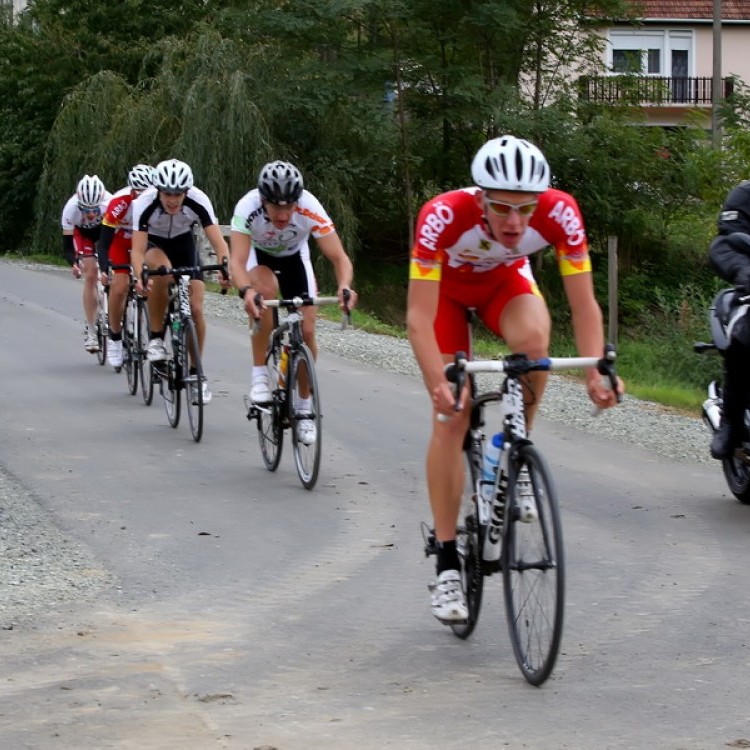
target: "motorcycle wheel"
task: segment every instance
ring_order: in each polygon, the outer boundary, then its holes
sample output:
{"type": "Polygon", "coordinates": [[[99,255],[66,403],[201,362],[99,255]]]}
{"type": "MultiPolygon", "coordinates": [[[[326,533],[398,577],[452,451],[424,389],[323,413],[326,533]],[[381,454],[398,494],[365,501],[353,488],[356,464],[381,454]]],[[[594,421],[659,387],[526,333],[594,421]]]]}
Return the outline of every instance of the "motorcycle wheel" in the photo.
{"type": "Polygon", "coordinates": [[[748,444],[745,442],[742,449],[738,451],[735,457],[724,459],[722,462],[723,471],[729,488],[733,495],[743,504],[750,504],[750,455],[748,452],[748,444]]]}

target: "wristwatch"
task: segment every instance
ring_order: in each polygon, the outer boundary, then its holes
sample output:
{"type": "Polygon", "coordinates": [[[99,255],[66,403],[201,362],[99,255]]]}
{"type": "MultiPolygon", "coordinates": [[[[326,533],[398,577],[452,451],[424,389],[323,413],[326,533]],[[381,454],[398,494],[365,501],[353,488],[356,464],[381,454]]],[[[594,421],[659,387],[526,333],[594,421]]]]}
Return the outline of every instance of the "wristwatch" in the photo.
{"type": "Polygon", "coordinates": [[[243,300],[247,291],[252,289],[253,287],[250,285],[246,285],[241,287],[238,289],[238,296],[243,300]]]}

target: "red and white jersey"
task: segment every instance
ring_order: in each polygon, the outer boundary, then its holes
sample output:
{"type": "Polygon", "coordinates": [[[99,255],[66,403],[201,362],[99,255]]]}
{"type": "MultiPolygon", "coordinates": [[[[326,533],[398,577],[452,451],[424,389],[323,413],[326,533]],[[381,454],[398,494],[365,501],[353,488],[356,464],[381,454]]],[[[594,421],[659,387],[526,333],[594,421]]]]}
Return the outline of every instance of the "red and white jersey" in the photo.
{"type": "Polygon", "coordinates": [[[101,223],[108,204],[112,197],[110,193],[105,191],[102,199],[97,208],[98,212],[96,216],[93,220],[89,221],[78,207],[78,198],[75,193],[68,199],[63,209],[61,217],[61,224],[63,231],[73,231],[74,229],[89,230],[96,229],[101,223]]]}
{"type": "Polygon", "coordinates": [[[438,195],[423,206],[417,220],[415,242],[411,255],[410,278],[440,281],[442,273],[483,273],[504,265],[509,265],[550,245],[555,249],[561,274],[564,276],[591,271],[587,240],[583,221],[577,202],[570,194],[551,188],[539,195],[539,203],[517,247],[513,249],[507,248],[490,235],[483,218],[483,213],[475,198],[478,188],[467,188],[438,195]]]}
{"type": "Polygon", "coordinates": [[[131,238],[133,229],[132,212],[132,202],[134,197],[130,187],[124,187],[116,192],[108,204],[102,222],[103,226],[111,227],[127,238],[131,238]]]}
{"type": "Polygon", "coordinates": [[[235,207],[231,223],[231,229],[250,236],[254,247],[276,257],[286,257],[301,251],[304,256],[309,254],[307,242],[310,236],[317,238],[329,235],[336,231],[331,219],[316,197],[304,189],[299,200],[295,205],[288,225],[281,229],[276,228],[270,220],[263,206],[258,189],[253,189],[240,199],[235,207]]]}

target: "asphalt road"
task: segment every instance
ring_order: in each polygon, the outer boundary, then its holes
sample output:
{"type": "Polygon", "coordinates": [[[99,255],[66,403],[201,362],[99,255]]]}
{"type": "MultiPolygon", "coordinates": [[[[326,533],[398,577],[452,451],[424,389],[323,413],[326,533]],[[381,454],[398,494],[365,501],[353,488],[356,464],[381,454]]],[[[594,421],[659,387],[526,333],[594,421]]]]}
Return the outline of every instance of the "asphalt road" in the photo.
{"type": "Polygon", "coordinates": [[[255,436],[241,409],[249,369],[246,333],[234,326],[212,320],[204,360],[214,391],[201,444],[193,444],[186,422],[171,430],[157,396],[150,409],[126,393],[125,380],[82,351],[80,285],[64,274],[27,270],[0,262],[0,464],[30,492],[49,519],[87,549],[116,582],[91,601],[72,602],[39,614],[30,624],[0,633],[0,747],[4,749],[207,748],[302,750],[502,748],[541,750],[665,749],[680,750],[750,747],[750,710],[747,699],[750,652],[750,511],[727,495],[718,467],[672,463],[643,451],[542,423],[534,437],[554,471],[563,505],[568,565],[568,594],[562,654],[553,677],[540,690],[527,685],[516,668],[502,613],[501,580],[489,579],[479,627],[466,643],[431,618],[426,587],[433,567],[423,556],[419,524],[428,517],[423,476],[428,404],[420,382],[321,354],[318,368],[324,408],[324,459],[318,486],[312,493],[300,488],[288,449],[275,475],[263,469],[255,436]]]}

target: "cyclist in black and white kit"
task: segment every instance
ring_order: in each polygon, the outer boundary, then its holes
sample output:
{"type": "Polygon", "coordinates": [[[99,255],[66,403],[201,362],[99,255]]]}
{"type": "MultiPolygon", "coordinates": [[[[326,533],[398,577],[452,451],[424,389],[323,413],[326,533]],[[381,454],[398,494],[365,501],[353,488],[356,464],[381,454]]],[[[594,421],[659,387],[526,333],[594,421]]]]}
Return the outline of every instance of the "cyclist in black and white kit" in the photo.
{"type": "MultiPolygon", "coordinates": [[[[353,267],[332,221],[316,197],[303,188],[303,180],[298,168],[287,162],[275,161],[265,165],[259,175],[257,186],[237,202],[231,224],[232,276],[251,323],[260,316],[260,328],[251,341],[253,365],[250,399],[258,405],[271,401],[267,370],[264,364],[266,349],[272,326],[271,310],[257,311],[254,299],[255,292],[267,299],[276,299],[280,291],[284,298],[319,294],[312,266],[308,239],[313,236],[320,250],[333,266],[338,288],[339,304],[344,307],[343,292],[349,289],[348,309],[356,306],[357,296],[351,288],[353,267]]],[[[315,358],[317,354],[315,331],[316,312],[314,307],[304,307],[303,312],[303,337],[315,358]]],[[[314,420],[299,420],[297,427],[300,440],[307,445],[316,441],[314,420]]],[[[302,403],[295,405],[300,411],[309,411],[309,405],[302,403]]]]}
{"type": "MultiPolygon", "coordinates": [[[[163,266],[168,268],[198,265],[199,259],[192,229],[195,223],[199,223],[216,254],[218,263],[229,260],[229,252],[211,202],[206,194],[194,186],[192,170],[185,162],[171,159],[159,163],[155,169],[153,187],[143,192],[132,204],[134,230],[132,240],[131,258],[139,290],[144,291],[141,287],[141,274],[144,266],[154,269],[163,266]]],[[[169,277],[149,277],[148,289],[149,295],[148,308],[152,329],[149,334],[147,357],[150,362],[164,361],[167,357],[162,328],[167,308],[169,277]]],[[[205,322],[203,307],[205,286],[202,273],[195,273],[190,283],[191,312],[195,323],[201,354],[205,340],[205,322]]],[[[208,403],[213,397],[205,379],[203,385],[203,402],[208,403]]],[[[221,278],[223,288],[229,288],[230,282],[221,278]]]]}

